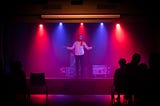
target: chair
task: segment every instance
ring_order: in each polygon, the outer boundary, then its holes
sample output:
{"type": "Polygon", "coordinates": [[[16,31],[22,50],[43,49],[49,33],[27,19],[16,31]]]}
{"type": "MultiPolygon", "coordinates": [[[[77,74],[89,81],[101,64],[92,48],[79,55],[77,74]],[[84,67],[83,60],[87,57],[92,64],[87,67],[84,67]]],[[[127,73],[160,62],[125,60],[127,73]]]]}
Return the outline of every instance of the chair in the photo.
{"type": "Polygon", "coordinates": [[[42,73],[32,73],[31,71],[30,76],[30,86],[31,84],[30,89],[30,93],[32,91],[33,92],[34,90],[34,93],[41,93],[39,94],[45,93],[46,95],[46,105],[48,102],[48,87],[45,79],[45,75],[42,71],[42,73]]]}
{"type": "MultiPolygon", "coordinates": [[[[126,97],[126,95],[125,91],[120,90],[116,90],[114,86],[112,86],[111,89],[111,106],[118,105],[116,104],[121,105],[127,105],[128,106],[129,105],[129,101],[126,97]],[[122,100],[123,101],[120,100],[121,98],[122,100]],[[118,97],[119,94],[119,99],[118,97]]],[[[133,98],[134,94],[133,96],[132,94],[132,100],[133,98]]],[[[133,100],[132,101],[133,103],[133,100]]]]}

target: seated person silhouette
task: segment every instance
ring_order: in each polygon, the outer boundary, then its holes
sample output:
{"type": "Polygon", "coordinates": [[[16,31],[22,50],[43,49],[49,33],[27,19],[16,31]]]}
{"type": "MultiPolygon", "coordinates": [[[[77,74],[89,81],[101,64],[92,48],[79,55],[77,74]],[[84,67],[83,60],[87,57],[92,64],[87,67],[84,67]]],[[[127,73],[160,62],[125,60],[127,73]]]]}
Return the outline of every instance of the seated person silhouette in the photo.
{"type": "Polygon", "coordinates": [[[22,69],[22,65],[20,61],[13,61],[11,64],[10,68],[11,70],[9,76],[9,97],[11,101],[10,103],[13,104],[22,104],[27,103],[27,102],[23,100],[27,100],[25,98],[28,91],[26,77],[25,73],[22,69]],[[20,99],[16,97],[20,96],[21,94],[21,98],[20,99]]]}

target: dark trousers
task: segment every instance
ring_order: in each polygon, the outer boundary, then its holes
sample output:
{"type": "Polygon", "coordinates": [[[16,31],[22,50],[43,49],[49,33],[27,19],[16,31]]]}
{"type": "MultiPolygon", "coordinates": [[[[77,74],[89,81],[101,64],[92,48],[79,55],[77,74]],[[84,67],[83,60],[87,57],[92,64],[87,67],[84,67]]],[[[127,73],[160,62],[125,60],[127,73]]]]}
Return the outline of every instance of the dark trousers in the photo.
{"type": "Polygon", "coordinates": [[[79,77],[83,77],[83,73],[84,65],[83,61],[84,55],[79,55],[81,56],[75,56],[75,60],[76,70],[76,76],[79,77]]]}

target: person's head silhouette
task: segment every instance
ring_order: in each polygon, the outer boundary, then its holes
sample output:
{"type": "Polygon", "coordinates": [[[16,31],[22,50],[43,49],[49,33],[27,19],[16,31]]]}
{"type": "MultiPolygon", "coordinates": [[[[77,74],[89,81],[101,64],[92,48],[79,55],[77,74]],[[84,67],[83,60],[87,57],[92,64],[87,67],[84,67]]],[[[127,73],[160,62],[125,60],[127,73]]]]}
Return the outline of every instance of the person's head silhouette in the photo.
{"type": "Polygon", "coordinates": [[[131,63],[132,62],[134,64],[138,64],[140,62],[141,56],[139,53],[134,53],[132,57],[131,63]]]}
{"type": "Polygon", "coordinates": [[[122,67],[126,65],[126,61],[125,58],[120,58],[119,61],[119,65],[122,67]]]}

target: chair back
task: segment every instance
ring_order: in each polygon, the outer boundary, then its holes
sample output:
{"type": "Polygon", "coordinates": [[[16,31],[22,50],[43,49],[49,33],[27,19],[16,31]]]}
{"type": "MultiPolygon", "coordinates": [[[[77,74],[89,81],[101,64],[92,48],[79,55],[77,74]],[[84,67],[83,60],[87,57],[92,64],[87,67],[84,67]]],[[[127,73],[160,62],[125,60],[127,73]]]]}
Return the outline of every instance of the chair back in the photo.
{"type": "Polygon", "coordinates": [[[42,86],[46,85],[45,76],[45,74],[43,73],[30,73],[30,84],[33,86],[42,86]]]}

